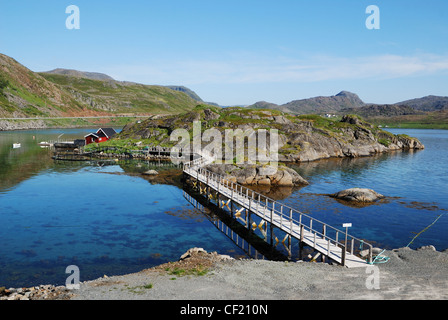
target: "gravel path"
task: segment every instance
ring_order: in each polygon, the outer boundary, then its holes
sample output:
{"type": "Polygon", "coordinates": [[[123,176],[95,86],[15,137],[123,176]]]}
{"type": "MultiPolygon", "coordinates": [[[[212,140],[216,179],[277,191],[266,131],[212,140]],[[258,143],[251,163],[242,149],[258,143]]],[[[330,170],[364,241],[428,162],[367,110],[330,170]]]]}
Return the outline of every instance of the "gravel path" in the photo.
{"type": "Polygon", "coordinates": [[[76,300],[227,300],[285,300],[310,299],[314,300],[339,299],[448,299],[448,252],[437,252],[432,246],[415,250],[404,248],[384,252],[390,259],[387,263],[374,265],[377,267],[349,269],[334,265],[305,262],[277,262],[261,260],[232,260],[214,253],[199,252],[190,252],[185,259],[136,273],[122,276],[106,277],[82,283],[79,290],[73,290],[71,299],[76,300]]]}

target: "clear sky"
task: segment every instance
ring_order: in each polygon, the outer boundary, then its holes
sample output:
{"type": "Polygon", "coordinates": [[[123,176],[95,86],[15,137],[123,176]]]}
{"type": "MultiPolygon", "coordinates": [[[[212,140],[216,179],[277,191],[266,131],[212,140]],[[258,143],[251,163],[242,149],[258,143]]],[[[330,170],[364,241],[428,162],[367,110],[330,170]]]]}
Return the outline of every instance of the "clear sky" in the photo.
{"type": "Polygon", "coordinates": [[[114,0],[15,0],[0,2],[0,52],[12,57],[33,71],[46,71],[56,68],[65,68],[105,73],[119,80],[161,85],[184,85],[195,91],[204,100],[224,105],[251,104],[262,100],[281,104],[297,99],[334,95],[343,90],[356,93],[367,103],[392,103],[428,95],[448,95],[448,0],[417,1],[413,0],[224,0],[171,0],[167,1],[137,0],[118,1],[114,0]],[[77,5],[80,11],[80,30],[66,29],[66,8],[70,5],[77,5]],[[380,11],[380,29],[369,30],[366,26],[368,5],[376,5],[380,11]]]}

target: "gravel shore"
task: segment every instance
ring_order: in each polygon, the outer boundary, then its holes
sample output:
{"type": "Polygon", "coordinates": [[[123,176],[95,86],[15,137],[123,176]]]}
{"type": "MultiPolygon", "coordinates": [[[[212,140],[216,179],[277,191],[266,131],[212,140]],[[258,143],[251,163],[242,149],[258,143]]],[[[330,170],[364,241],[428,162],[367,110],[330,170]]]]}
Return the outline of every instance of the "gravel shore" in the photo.
{"type": "Polygon", "coordinates": [[[0,300],[226,300],[404,300],[448,300],[448,252],[437,252],[432,245],[415,250],[404,248],[386,251],[382,254],[390,258],[386,263],[376,264],[372,267],[348,269],[340,266],[313,262],[278,262],[263,260],[237,260],[215,253],[209,253],[199,248],[191,249],[181,257],[179,261],[165,264],[136,273],[120,276],[105,276],[96,280],[81,282],[79,289],[68,290],[65,286],[56,287],[49,285],[30,288],[4,289],[0,293],[0,300]]]}
{"type": "Polygon", "coordinates": [[[326,300],[379,299],[383,300],[406,299],[448,299],[448,252],[438,252],[431,246],[415,250],[404,248],[388,251],[383,254],[390,258],[388,262],[374,265],[379,269],[363,268],[348,269],[340,266],[321,263],[303,262],[277,262],[262,260],[235,260],[212,253],[200,251],[187,255],[185,259],[132,274],[122,276],[106,277],[82,283],[79,290],[74,290],[70,299],[77,300],[238,300],[326,300]]]}

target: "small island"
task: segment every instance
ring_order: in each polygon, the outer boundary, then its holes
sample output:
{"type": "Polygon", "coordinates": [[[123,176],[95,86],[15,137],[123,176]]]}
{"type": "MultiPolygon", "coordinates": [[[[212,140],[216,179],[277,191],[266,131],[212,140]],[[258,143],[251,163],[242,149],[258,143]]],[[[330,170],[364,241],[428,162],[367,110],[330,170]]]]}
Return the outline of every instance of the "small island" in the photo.
{"type": "MultiPolygon", "coordinates": [[[[277,110],[259,109],[251,109],[240,107],[221,108],[204,105],[199,105],[191,111],[175,116],[155,116],[142,121],[126,125],[116,137],[103,145],[126,147],[149,146],[173,147],[177,143],[170,140],[170,134],[177,129],[184,129],[191,133],[193,132],[193,122],[200,121],[202,130],[213,128],[223,133],[228,129],[254,130],[263,129],[267,130],[278,129],[278,161],[288,163],[308,162],[322,159],[350,157],[351,158],[367,156],[399,150],[417,150],[424,149],[424,145],[417,139],[404,135],[396,135],[375,126],[354,115],[347,115],[337,118],[327,118],[316,115],[292,115],[277,110]]],[[[227,147],[223,144],[223,150],[227,147]]],[[[204,146],[208,144],[203,142],[204,146]]]]}

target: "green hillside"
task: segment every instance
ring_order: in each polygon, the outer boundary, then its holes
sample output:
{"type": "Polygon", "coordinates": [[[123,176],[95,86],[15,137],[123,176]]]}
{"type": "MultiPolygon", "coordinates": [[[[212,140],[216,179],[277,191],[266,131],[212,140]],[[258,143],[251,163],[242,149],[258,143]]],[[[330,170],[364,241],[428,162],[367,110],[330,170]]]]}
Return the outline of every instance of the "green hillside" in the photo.
{"type": "Polygon", "coordinates": [[[48,73],[37,73],[30,70],[12,58],[0,53],[0,118],[28,118],[69,117],[104,116],[123,114],[133,115],[138,114],[146,115],[153,114],[175,114],[189,111],[199,103],[183,91],[173,90],[167,87],[146,85],[117,81],[108,79],[104,80],[96,80],[70,75],[64,75],[48,73]]]}
{"type": "Polygon", "coordinates": [[[170,114],[188,111],[196,106],[198,102],[183,92],[173,90],[168,87],[148,85],[110,80],[107,81],[90,79],[64,75],[44,73],[38,73],[47,80],[58,85],[75,96],[77,100],[96,110],[114,113],[134,113],[157,114],[170,114]]]}

